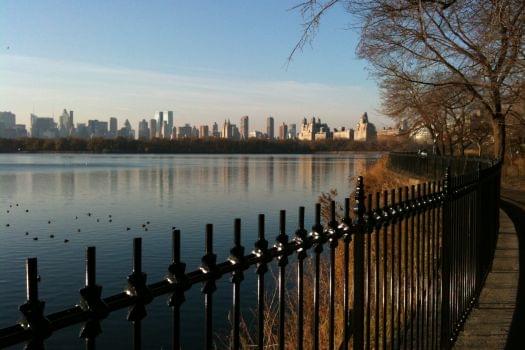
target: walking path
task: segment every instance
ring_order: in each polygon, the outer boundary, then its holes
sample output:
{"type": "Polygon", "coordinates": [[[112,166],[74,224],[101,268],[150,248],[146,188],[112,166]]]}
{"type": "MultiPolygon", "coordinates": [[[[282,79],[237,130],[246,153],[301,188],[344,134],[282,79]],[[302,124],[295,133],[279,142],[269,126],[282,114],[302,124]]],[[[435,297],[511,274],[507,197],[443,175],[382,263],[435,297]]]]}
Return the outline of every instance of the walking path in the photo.
{"type": "Polygon", "coordinates": [[[525,192],[503,190],[500,217],[500,230],[492,269],[487,278],[479,299],[479,305],[470,314],[462,331],[455,345],[456,349],[525,349],[525,332],[524,323],[525,313],[523,309],[523,279],[520,275],[520,261],[522,266],[521,275],[525,275],[525,265],[522,261],[525,256],[525,250],[521,249],[522,254],[520,258],[520,249],[525,244],[524,227],[522,223],[525,219],[525,192]],[[520,234],[522,238],[520,243],[520,234]]]}

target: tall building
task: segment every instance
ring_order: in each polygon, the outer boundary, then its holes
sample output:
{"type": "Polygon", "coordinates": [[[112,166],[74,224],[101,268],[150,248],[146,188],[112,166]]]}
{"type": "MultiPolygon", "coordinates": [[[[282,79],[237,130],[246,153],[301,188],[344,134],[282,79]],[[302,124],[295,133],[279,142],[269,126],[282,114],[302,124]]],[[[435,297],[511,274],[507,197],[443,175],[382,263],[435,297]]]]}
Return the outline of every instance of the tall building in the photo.
{"type": "Polygon", "coordinates": [[[163,135],[165,139],[170,139],[171,135],[171,132],[172,128],[170,128],[169,123],[166,121],[164,121],[163,130],[163,135]]]}
{"type": "Polygon", "coordinates": [[[91,137],[107,137],[108,133],[108,122],[101,121],[97,120],[88,120],[87,128],[89,133],[90,138],[91,137]]]}
{"type": "Polygon", "coordinates": [[[231,124],[230,126],[231,130],[230,133],[232,141],[233,140],[239,140],[241,136],[239,130],[235,124],[231,124]]]}
{"type": "Polygon", "coordinates": [[[209,129],[208,125],[200,125],[199,128],[199,137],[201,138],[205,138],[209,137],[209,129]]]}
{"type": "Polygon", "coordinates": [[[173,111],[169,111],[165,112],[167,116],[167,121],[168,127],[169,133],[168,131],[167,137],[165,132],[165,137],[169,139],[173,129],[174,125],[173,111]]]}
{"type": "Polygon", "coordinates": [[[279,127],[279,139],[282,140],[286,140],[288,137],[288,126],[283,122],[279,127]]]}
{"type": "Polygon", "coordinates": [[[144,119],[138,123],[138,139],[141,140],[149,140],[150,138],[150,130],[148,126],[148,123],[146,119],[144,119]]]}
{"type": "Polygon", "coordinates": [[[155,117],[157,121],[157,133],[156,137],[161,138],[162,138],[164,121],[164,112],[162,111],[157,111],[155,115],[155,117]]]}
{"type": "Polygon", "coordinates": [[[247,140],[249,136],[249,117],[247,116],[243,116],[240,121],[240,138],[244,140],[247,140]]]}
{"type": "Polygon", "coordinates": [[[346,129],[345,127],[341,127],[341,129],[339,130],[335,128],[334,127],[333,135],[333,139],[340,139],[353,140],[354,138],[354,130],[352,129],[346,129]]]}
{"type": "Polygon", "coordinates": [[[74,131],[73,111],[68,112],[65,108],[59,118],[59,133],[60,137],[69,137],[73,135],[74,131]]]}
{"type": "Polygon", "coordinates": [[[22,124],[16,124],[16,114],[9,112],[0,112],[0,138],[5,138],[10,139],[27,137],[27,133],[26,126],[22,124]]]}
{"type": "Polygon", "coordinates": [[[290,123],[288,130],[288,138],[291,139],[296,139],[297,137],[297,127],[295,123],[291,124],[290,123]]]}
{"type": "Polygon", "coordinates": [[[357,124],[354,136],[355,141],[360,141],[369,142],[377,140],[377,133],[375,125],[369,122],[367,113],[365,111],[361,117],[357,124]]]}
{"type": "Polygon", "coordinates": [[[299,140],[312,141],[319,139],[323,139],[330,138],[330,129],[326,123],[321,123],[320,118],[313,117],[309,123],[306,118],[303,119],[298,137],[299,140]]]}
{"type": "Polygon", "coordinates": [[[87,127],[85,123],[78,123],[77,125],[76,132],[75,134],[77,138],[80,138],[85,139],[89,138],[89,132],[87,127]]]}
{"type": "Polygon", "coordinates": [[[267,118],[267,138],[270,139],[274,139],[275,136],[274,131],[274,118],[270,116],[270,117],[267,118]]]}
{"type": "Polygon", "coordinates": [[[188,138],[192,137],[192,127],[188,124],[186,124],[183,126],[178,127],[177,134],[177,138],[181,139],[184,138],[188,138]]]}
{"type": "Polygon", "coordinates": [[[157,137],[157,123],[156,119],[151,119],[150,122],[150,139],[153,139],[157,137]]]}
{"type": "Polygon", "coordinates": [[[260,131],[254,130],[249,133],[249,138],[253,138],[262,139],[264,138],[264,133],[260,131]]]}
{"type": "Polygon", "coordinates": [[[118,122],[117,118],[113,117],[111,117],[109,121],[109,136],[113,138],[117,136],[118,128],[118,122]]]}
{"type": "Polygon", "coordinates": [[[126,138],[130,139],[134,139],[135,137],[135,130],[133,130],[131,124],[127,118],[126,120],[123,127],[117,132],[118,137],[126,138]]]}
{"type": "Polygon", "coordinates": [[[56,123],[53,118],[39,117],[31,113],[31,136],[35,138],[55,138],[59,136],[59,131],[56,123]]]}
{"type": "Polygon", "coordinates": [[[225,119],[223,126],[221,134],[221,137],[226,139],[230,139],[232,135],[231,134],[231,124],[229,119],[226,121],[225,119]]]}
{"type": "Polygon", "coordinates": [[[14,128],[16,124],[16,116],[14,113],[10,112],[0,112],[0,127],[6,128],[7,129],[14,128]]]}
{"type": "Polygon", "coordinates": [[[218,125],[215,121],[212,126],[212,135],[210,136],[214,137],[218,137],[217,138],[221,136],[218,128],[218,125]]]}

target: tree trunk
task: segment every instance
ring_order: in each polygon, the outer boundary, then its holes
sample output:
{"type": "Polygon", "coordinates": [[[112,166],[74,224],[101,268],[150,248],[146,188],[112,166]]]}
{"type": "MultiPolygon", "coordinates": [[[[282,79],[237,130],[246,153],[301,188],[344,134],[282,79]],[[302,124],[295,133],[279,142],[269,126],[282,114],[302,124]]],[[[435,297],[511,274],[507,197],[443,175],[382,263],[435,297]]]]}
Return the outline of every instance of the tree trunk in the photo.
{"type": "Polygon", "coordinates": [[[494,139],[494,157],[503,160],[505,153],[505,121],[500,111],[495,115],[492,120],[493,133],[494,139]]]}

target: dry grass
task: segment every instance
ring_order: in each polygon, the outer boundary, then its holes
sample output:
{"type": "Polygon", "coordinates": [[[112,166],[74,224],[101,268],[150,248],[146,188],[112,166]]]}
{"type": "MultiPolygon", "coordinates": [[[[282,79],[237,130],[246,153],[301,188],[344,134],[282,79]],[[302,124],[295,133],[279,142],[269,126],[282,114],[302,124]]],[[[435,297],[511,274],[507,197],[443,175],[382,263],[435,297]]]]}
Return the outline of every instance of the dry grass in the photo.
{"type": "MultiPolygon", "coordinates": [[[[305,261],[304,278],[304,316],[302,320],[298,320],[297,309],[297,286],[287,289],[287,309],[285,330],[286,336],[286,349],[296,348],[299,341],[303,342],[304,348],[312,348],[314,309],[313,305],[314,277],[314,256],[313,249],[309,249],[309,256],[305,261]],[[297,339],[297,322],[302,322],[304,326],[304,339],[297,339]]],[[[404,177],[388,169],[386,165],[388,160],[386,156],[367,168],[364,178],[366,193],[373,193],[394,188],[398,188],[415,184],[416,180],[404,177]]],[[[328,261],[329,251],[329,245],[325,243],[321,261],[320,286],[320,337],[321,349],[328,349],[329,325],[329,265],[328,261]]],[[[344,250],[342,240],[336,249],[335,324],[335,344],[337,349],[343,340],[343,302],[344,260],[344,250]]],[[[270,290],[267,294],[267,303],[265,315],[265,349],[277,349],[278,339],[277,335],[279,326],[277,290],[270,290]]],[[[329,221],[331,200],[342,203],[335,188],[327,193],[322,193],[319,199],[322,206],[322,215],[325,223],[329,221]]],[[[241,347],[247,349],[256,347],[256,336],[254,329],[243,322],[242,326],[241,347]]],[[[353,245],[350,244],[350,277],[350,303],[353,299],[352,283],[353,273],[353,245]]],[[[289,265],[287,280],[294,280],[296,276],[296,264],[289,265]]],[[[229,336],[222,339],[221,343],[224,348],[229,347],[229,336]]],[[[337,218],[341,219],[343,207],[339,204],[337,208],[337,218]]],[[[355,178],[349,179],[351,188],[355,187],[355,178]]],[[[375,250],[371,251],[371,258],[375,259],[375,250]]],[[[375,307],[371,307],[371,313],[375,313],[375,307]]],[[[353,203],[353,193],[349,193],[350,197],[353,203]]]]}

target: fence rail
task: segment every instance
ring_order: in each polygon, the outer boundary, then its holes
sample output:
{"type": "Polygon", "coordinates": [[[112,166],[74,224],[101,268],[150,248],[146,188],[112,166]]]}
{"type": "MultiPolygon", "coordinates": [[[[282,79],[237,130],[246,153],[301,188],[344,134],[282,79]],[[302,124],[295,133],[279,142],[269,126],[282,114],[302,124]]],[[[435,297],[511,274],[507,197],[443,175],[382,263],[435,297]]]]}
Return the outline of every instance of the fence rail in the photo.
{"type": "Polygon", "coordinates": [[[286,272],[290,265],[288,257],[295,255],[296,278],[294,282],[296,315],[296,349],[303,349],[306,332],[312,329],[312,348],[345,349],[383,348],[424,349],[450,348],[477,299],[493,258],[498,229],[499,189],[501,164],[476,161],[447,162],[440,158],[395,153],[390,155],[390,167],[434,179],[443,173],[442,179],[374,194],[365,194],[363,177],[358,177],[352,206],[350,198],[345,198],[342,218],[336,216],[337,203],[331,201],[329,221],[322,225],[320,203],[315,206],[315,223],[309,232],[305,227],[305,208],[300,206],[298,225],[293,237],[289,237],[286,228],[286,211],[280,211],[280,229],[273,245],[266,238],[264,214],[259,215],[258,238],[249,254],[241,243],[241,219],[234,220],[233,246],[226,261],[218,262],[213,247],[213,225],[206,224],[205,252],[199,269],[188,272],[181,258],[180,230],[172,231],[172,260],[165,279],[148,285],[142,266],[142,240],[138,237],[133,240],[133,264],[127,287],[122,293],[102,298],[102,288],[96,282],[96,247],[87,247],[85,286],[80,290],[79,303],[67,309],[46,315],[38,291],[37,258],[26,259],[26,303],[19,307],[24,319],[20,323],[0,330],[0,347],[26,342],[29,348],[43,348],[46,339],[57,330],[82,323],[81,335],[88,349],[94,349],[96,337],[101,332],[101,322],[110,312],[129,307],[127,318],[133,325],[133,346],[137,349],[141,348],[142,338],[141,322],[146,316],[146,307],[153,299],[168,294],[173,316],[172,349],[180,349],[181,339],[180,327],[186,292],[196,284],[202,284],[205,321],[203,327],[205,349],[214,348],[213,300],[217,280],[230,276],[232,285],[232,312],[231,349],[241,349],[241,288],[245,270],[254,267],[257,274],[257,319],[255,347],[262,350],[266,345],[265,320],[268,302],[265,298],[265,282],[270,262],[277,261],[278,323],[276,328],[277,348],[284,349],[286,344],[289,289],[286,272]],[[321,265],[324,248],[328,248],[328,277],[321,265]],[[313,281],[312,300],[306,298],[305,281],[313,281]],[[342,282],[336,278],[336,264],[342,260],[342,282]],[[320,315],[321,300],[328,300],[327,315],[320,315]],[[311,313],[311,329],[303,324],[305,312],[311,313]],[[327,277],[328,290],[320,289],[320,280],[327,277]],[[342,325],[336,325],[337,313],[342,311],[342,325]],[[311,259],[314,270],[305,269],[305,262],[311,259]],[[328,320],[327,325],[321,324],[321,318],[328,320]]]}

